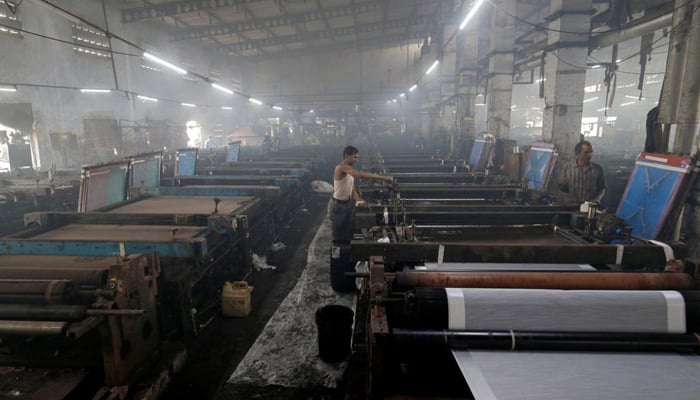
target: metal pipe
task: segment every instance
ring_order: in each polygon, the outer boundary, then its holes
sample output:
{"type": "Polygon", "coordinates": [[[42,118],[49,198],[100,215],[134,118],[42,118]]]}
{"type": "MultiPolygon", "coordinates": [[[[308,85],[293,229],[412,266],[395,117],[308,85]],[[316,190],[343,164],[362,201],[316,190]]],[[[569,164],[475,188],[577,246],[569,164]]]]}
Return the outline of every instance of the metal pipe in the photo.
{"type": "Polygon", "coordinates": [[[0,336],[5,335],[26,335],[39,336],[60,335],[62,334],[67,323],[59,321],[26,321],[0,320],[0,336]]]}
{"type": "Polygon", "coordinates": [[[396,273],[396,282],[402,286],[417,287],[458,288],[462,287],[471,288],[520,288],[602,290],[677,290],[690,289],[694,287],[694,280],[689,274],[675,273],[600,272],[424,272],[408,271],[396,273]]]}
{"type": "Polygon", "coordinates": [[[101,287],[105,284],[109,273],[109,269],[53,268],[45,267],[41,268],[13,267],[0,267],[0,279],[27,279],[50,280],[70,280],[81,286],[85,285],[101,287]]]}
{"type": "Polygon", "coordinates": [[[568,333],[546,332],[486,331],[434,331],[393,329],[391,336],[401,342],[408,344],[426,344],[445,345],[453,349],[485,349],[508,350],[568,350],[591,351],[648,351],[655,352],[659,351],[700,350],[700,339],[693,334],[635,334],[613,333],[568,333]]]}
{"type": "Polygon", "coordinates": [[[614,45],[633,38],[662,29],[671,25],[673,18],[673,13],[667,13],[642,22],[633,22],[618,30],[613,30],[597,34],[591,36],[589,48],[602,48],[614,45]]]}
{"type": "Polygon", "coordinates": [[[14,304],[0,304],[0,319],[19,320],[40,320],[57,321],[78,320],[84,318],[86,314],[86,307],[78,305],[52,305],[14,304]]]}
{"type": "Polygon", "coordinates": [[[79,322],[72,324],[67,328],[66,333],[67,336],[74,339],[77,339],[94,329],[104,322],[104,316],[90,316],[79,322]]]}

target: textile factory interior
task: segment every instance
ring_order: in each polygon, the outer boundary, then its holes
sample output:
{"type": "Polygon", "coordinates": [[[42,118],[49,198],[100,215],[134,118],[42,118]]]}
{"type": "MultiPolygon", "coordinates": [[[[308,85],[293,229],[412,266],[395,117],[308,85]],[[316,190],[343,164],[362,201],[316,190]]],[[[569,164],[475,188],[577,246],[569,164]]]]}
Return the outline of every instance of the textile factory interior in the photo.
{"type": "Polygon", "coordinates": [[[700,166],[700,62],[700,0],[0,0],[0,398],[35,399],[471,399],[476,400],[645,399],[698,400],[700,394],[700,166]]]}

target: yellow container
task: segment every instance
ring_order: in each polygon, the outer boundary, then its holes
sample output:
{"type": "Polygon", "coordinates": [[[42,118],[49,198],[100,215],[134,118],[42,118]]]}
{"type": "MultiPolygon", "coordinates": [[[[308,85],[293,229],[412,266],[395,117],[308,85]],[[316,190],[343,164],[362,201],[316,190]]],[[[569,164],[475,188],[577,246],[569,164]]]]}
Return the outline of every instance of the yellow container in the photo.
{"type": "Polygon", "coordinates": [[[221,294],[222,314],[227,317],[247,317],[251,311],[251,294],[253,287],[248,285],[247,281],[236,281],[234,282],[225,282],[221,294]]]}

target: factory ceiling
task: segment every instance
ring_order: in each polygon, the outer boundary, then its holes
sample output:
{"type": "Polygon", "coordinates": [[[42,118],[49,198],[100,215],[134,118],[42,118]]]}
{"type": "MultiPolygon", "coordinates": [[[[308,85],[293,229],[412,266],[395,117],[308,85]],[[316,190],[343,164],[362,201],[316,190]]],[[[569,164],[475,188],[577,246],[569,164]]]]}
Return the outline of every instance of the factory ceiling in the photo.
{"type": "Polygon", "coordinates": [[[121,8],[122,19],[126,24],[147,21],[156,21],[168,25],[171,42],[200,42],[220,52],[243,57],[250,56],[290,55],[312,51],[316,52],[348,48],[392,47],[425,39],[439,26],[443,25],[442,15],[448,15],[454,1],[446,0],[187,0],[183,1],[163,0],[123,0],[121,8]]]}

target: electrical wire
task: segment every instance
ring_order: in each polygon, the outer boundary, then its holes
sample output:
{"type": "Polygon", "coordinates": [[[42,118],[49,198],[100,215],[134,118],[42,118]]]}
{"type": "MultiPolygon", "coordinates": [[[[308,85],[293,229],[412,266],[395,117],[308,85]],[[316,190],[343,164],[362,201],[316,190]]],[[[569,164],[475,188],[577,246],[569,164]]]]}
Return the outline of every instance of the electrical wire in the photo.
{"type": "Polygon", "coordinates": [[[128,56],[133,57],[143,57],[139,54],[115,51],[111,49],[107,49],[102,47],[93,47],[88,45],[78,44],[71,41],[66,40],[34,32],[4,24],[0,22],[0,27],[4,27],[10,29],[32,36],[36,36],[45,39],[73,46],[78,46],[82,48],[99,51],[112,54],[128,56]]]}

